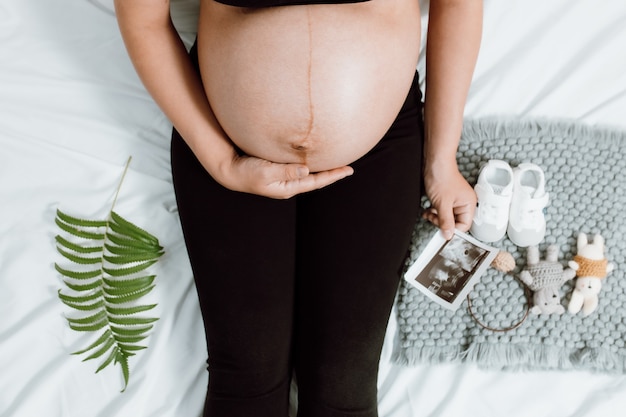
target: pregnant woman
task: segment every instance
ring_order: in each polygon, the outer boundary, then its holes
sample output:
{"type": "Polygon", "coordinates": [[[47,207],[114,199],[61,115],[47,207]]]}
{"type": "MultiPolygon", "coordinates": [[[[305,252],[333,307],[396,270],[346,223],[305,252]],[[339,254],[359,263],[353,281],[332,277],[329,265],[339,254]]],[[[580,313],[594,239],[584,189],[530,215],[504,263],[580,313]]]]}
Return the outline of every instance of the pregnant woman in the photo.
{"type": "Polygon", "coordinates": [[[141,80],[176,128],[172,136],[172,170],[180,217],[202,311],[208,350],[209,383],[203,416],[220,417],[287,417],[291,379],[297,380],[299,417],[377,417],[377,383],[378,367],[386,326],[424,191],[433,205],[423,215],[449,236],[455,227],[468,230],[476,202],[474,192],[457,170],[456,157],[464,106],[480,42],[482,4],[480,0],[431,0],[429,15],[426,92],[424,110],[416,70],[420,44],[420,13],[418,0],[201,0],[197,40],[189,55],[171,23],[168,0],[116,0],[116,11],[124,41],[141,80]]]}

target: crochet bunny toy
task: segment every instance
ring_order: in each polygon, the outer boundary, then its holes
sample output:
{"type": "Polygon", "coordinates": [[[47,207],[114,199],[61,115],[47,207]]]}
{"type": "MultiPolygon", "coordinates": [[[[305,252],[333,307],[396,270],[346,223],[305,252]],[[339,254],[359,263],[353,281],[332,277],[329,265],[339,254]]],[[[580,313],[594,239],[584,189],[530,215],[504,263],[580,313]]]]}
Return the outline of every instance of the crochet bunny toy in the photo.
{"type": "Polygon", "coordinates": [[[593,242],[588,241],[586,234],[580,232],[577,242],[577,254],[572,261],[569,262],[569,266],[576,271],[576,283],[568,307],[570,313],[575,314],[582,310],[584,316],[591,314],[596,308],[598,304],[598,295],[602,286],[602,280],[613,270],[614,265],[607,260],[604,255],[605,246],[603,237],[599,234],[594,235],[593,242]]]}
{"type": "Polygon", "coordinates": [[[531,312],[535,314],[562,314],[566,309],[561,305],[560,290],[561,286],[567,281],[575,277],[575,271],[572,269],[564,269],[562,264],[558,260],[559,248],[555,245],[551,245],[547,248],[545,260],[540,260],[539,251],[537,246],[530,246],[527,251],[527,264],[524,270],[520,274],[520,278],[533,292],[533,305],[531,312]]]}

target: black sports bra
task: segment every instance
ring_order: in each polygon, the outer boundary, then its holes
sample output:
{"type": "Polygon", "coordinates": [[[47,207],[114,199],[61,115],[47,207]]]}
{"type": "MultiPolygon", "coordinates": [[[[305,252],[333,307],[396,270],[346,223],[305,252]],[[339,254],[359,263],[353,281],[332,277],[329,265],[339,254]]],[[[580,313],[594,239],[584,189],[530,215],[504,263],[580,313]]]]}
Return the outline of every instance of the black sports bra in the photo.
{"type": "Polygon", "coordinates": [[[370,0],[214,0],[223,4],[240,7],[258,8],[280,6],[296,5],[317,4],[332,4],[355,3],[368,1],[370,0]]]}

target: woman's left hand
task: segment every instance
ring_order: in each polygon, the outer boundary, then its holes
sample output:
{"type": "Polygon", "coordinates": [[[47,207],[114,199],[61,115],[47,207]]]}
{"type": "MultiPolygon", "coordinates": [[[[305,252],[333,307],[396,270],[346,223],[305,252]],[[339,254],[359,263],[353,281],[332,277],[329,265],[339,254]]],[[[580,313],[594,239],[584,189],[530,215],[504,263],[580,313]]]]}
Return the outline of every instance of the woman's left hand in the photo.
{"type": "Polygon", "coordinates": [[[477,198],[473,189],[459,171],[456,163],[449,163],[437,165],[427,163],[425,167],[424,180],[427,194],[432,206],[425,210],[423,217],[440,228],[445,238],[449,239],[453,236],[455,228],[465,232],[470,228],[476,207],[477,198]]]}

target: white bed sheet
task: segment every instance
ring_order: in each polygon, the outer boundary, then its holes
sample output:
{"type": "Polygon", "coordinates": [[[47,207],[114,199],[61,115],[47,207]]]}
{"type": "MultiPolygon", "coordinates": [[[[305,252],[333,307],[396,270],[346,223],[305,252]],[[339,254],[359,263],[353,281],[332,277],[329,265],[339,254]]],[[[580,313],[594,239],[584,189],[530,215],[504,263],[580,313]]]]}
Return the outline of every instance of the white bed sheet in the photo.
{"type": "MultiPolygon", "coordinates": [[[[0,240],[0,417],[28,417],[42,415],[54,417],[197,417],[202,406],[207,378],[201,319],[178,220],[169,169],[169,123],[145,92],[126,56],[108,0],[3,0],[0,4],[0,240]],[[57,207],[85,217],[102,217],[109,208],[126,159],[134,157],[116,206],[116,211],[157,235],[168,252],[156,266],[157,286],[151,295],[160,318],[148,342],[150,347],[131,361],[131,382],[125,393],[119,393],[122,384],[118,369],[111,367],[94,376],[95,365],[68,354],[84,346],[86,339],[69,330],[63,316],[68,310],[56,299],[61,280],[51,265],[59,259],[54,248],[54,214],[57,207]]],[[[592,124],[626,129],[626,3],[610,1],[485,0],[484,41],[466,111],[466,117],[494,116],[569,118],[592,124]]],[[[498,372],[481,370],[471,365],[422,365],[410,368],[390,364],[396,322],[392,315],[382,358],[380,378],[380,417],[472,416],[595,417],[620,415],[626,408],[626,376],[569,372],[498,372]]],[[[176,23],[188,44],[194,38],[195,0],[173,0],[176,23]]]]}

